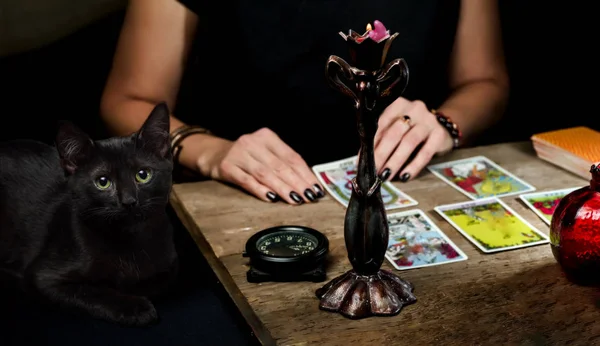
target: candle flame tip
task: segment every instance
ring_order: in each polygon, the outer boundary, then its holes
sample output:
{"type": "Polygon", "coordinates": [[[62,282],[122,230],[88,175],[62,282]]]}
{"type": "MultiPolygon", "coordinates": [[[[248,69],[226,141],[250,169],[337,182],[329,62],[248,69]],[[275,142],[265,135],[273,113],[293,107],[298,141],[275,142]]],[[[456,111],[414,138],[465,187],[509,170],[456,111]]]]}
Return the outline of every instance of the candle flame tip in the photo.
{"type": "Polygon", "coordinates": [[[366,31],[371,31],[372,29],[372,27],[370,23],[368,23],[366,27],[366,31]]]}

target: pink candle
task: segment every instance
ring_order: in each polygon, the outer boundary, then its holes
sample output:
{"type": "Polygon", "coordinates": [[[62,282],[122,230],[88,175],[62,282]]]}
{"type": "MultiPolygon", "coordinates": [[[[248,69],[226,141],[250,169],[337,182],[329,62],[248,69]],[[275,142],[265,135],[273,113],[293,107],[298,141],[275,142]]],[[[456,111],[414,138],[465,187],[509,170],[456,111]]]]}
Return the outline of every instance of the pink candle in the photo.
{"type": "Polygon", "coordinates": [[[370,25],[367,26],[368,34],[369,37],[373,40],[379,43],[380,42],[390,37],[389,31],[386,28],[380,21],[376,20],[373,23],[373,27],[370,31],[369,29],[370,25]]]}

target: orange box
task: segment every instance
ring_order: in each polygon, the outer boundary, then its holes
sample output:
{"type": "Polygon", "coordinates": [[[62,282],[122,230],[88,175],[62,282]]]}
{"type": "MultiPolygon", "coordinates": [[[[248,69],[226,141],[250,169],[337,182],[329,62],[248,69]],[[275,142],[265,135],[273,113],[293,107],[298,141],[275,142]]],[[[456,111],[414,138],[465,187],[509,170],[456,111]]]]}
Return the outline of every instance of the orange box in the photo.
{"type": "Polygon", "coordinates": [[[600,132],[594,130],[586,127],[580,126],[582,127],[576,127],[546,132],[533,135],[531,138],[534,142],[543,142],[544,144],[553,146],[569,152],[591,163],[600,162],[600,132]]]}

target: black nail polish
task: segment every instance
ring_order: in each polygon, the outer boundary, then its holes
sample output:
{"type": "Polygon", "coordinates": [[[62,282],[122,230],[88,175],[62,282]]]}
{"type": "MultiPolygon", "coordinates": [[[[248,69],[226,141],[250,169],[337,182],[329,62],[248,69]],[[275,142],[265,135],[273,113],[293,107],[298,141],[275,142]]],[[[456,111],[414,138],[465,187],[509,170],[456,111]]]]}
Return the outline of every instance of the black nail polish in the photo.
{"type": "Polygon", "coordinates": [[[386,181],[389,177],[391,173],[391,170],[388,168],[386,168],[382,173],[380,179],[384,181],[386,181]]]}
{"type": "Polygon", "coordinates": [[[316,196],[314,192],[310,189],[306,189],[304,192],[304,194],[309,201],[314,201],[316,198],[316,196]]]}
{"type": "Polygon", "coordinates": [[[404,173],[404,174],[400,176],[400,181],[405,182],[409,180],[411,176],[410,173],[404,173]]]}
{"type": "Polygon", "coordinates": [[[304,201],[300,196],[299,194],[294,191],[293,190],[290,194],[290,198],[296,202],[296,203],[300,204],[304,203],[304,201]]]}
{"type": "Polygon", "coordinates": [[[316,192],[317,198],[321,198],[324,197],[325,194],[321,187],[317,184],[316,183],[313,187],[314,191],[316,192]]]}
{"type": "Polygon", "coordinates": [[[278,197],[275,193],[268,191],[270,192],[267,192],[266,196],[271,202],[275,202],[278,201],[278,197]]]}

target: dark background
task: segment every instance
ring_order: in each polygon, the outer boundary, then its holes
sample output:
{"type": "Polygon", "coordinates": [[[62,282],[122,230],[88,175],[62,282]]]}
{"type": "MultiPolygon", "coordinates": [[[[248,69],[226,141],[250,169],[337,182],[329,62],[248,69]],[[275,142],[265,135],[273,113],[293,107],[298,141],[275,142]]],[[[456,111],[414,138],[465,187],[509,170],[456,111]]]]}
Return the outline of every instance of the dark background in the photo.
{"type": "MultiPolygon", "coordinates": [[[[597,80],[593,53],[596,45],[594,24],[591,2],[559,2],[512,0],[501,0],[502,21],[506,55],[511,81],[511,98],[505,117],[483,137],[479,144],[526,140],[534,133],[554,129],[582,125],[599,129],[599,120],[593,105],[597,80]]],[[[3,124],[0,129],[0,139],[34,137],[51,142],[57,118],[72,120],[96,137],[106,136],[98,115],[100,95],[110,67],[124,12],[119,11],[87,27],[68,37],[37,50],[0,59],[0,80],[3,124]]]]}
{"type": "MultiPolygon", "coordinates": [[[[591,1],[550,2],[546,1],[500,0],[507,63],[511,80],[511,98],[505,117],[483,137],[479,144],[527,140],[533,133],[572,126],[583,125],[600,130],[600,119],[595,108],[597,84],[597,30],[591,1]]],[[[106,136],[98,114],[100,99],[105,80],[108,74],[124,13],[116,12],[68,37],[37,50],[0,59],[0,139],[35,138],[48,142],[54,139],[56,120],[69,119],[97,138],[106,136]]],[[[188,260],[195,274],[183,278],[199,278],[202,282],[194,286],[184,282],[181,286],[188,287],[185,295],[174,304],[182,305],[177,309],[163,308],[174,322],[166,327],[179,324],[177,318],[183,319],[182,328],[196,331],[187,337],[185,344],[196,344],[198,339],[203,339],[206,344],[236,344],[229,341],[249,334],[241,321],[234,321],[235,311],[228,315],[218,302],[228,300],[221,288],[199,289],[193,287],[218,285],[208,266],[203,260],[184,229],[179,227],[182,243],[194,247],[196,259],[188,260]],[[189,323],[206,328],[188,327],[189,323]],[[195,310],[197,306],[202,306],[202,313],[195,310]],[[219,325],[227,330],[220,332],[219,325]],[[206,274],[198,275],[199,270],[206,274]]],[[[20,335],[18,345],[28,338],[60,339],[59,334],[71,335],[74,341],[96,331],[96,324],[44,313],[33,319],[34,313],[22,307],[27,305],[9,295],[2,295],[14,305],[13,310],[8,309],[4,301],[0,305],[6,314],[0,317],[0,325],[6,327],[2,334],[20,335]],[[17,320],[20,324],[19,329],[13,325],[17,320]]],[[[166,342],[170,332],[158,329],[149,333],[121,334],[117,331],[106,329],[104,337],[130,345],[166,342]]]]}

